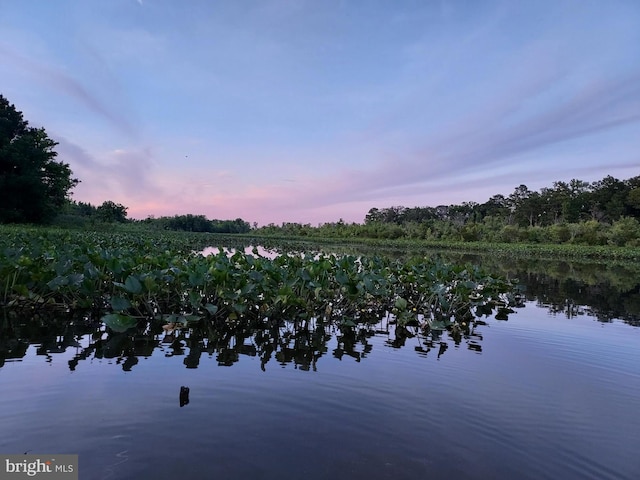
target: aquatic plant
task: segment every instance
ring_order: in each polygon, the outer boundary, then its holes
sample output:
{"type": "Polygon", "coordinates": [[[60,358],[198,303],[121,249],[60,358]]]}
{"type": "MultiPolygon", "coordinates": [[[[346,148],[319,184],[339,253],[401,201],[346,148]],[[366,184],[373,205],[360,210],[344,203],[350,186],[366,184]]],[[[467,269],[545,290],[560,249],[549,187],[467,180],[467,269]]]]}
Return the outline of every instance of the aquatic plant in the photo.
{"type": "Polygon", "coordinates": [[[114,331],[124,331],[137,325],[139,321],[154,319],[170,324],[186,324],[200,321],[221,322],[233,325],[245,322],[253,324],[293,321],[306,328],[310,323],[334,323],[346,329],[362,323],[375,323],[386,315],[402,326],[415,326],[424,330],[450,328],[457,322],[463,322],[514,302],[514,287],[510,282],[490,275],[477,267],[450,265],[425,257],[408,261],[392,260],[384,257],[284,254],[272,259],[239,252],[229,255],[224,252],[206,257],[196,252],[205,238],[183,234],[155,234],[142,238],[133,234],[97,232],[75,232],[56,230],[6,229],[0,241],[0,279],[2,286],[0,303],[13,312],[48,311],[70,312],[82,311],[99,318],[114,331]]]}

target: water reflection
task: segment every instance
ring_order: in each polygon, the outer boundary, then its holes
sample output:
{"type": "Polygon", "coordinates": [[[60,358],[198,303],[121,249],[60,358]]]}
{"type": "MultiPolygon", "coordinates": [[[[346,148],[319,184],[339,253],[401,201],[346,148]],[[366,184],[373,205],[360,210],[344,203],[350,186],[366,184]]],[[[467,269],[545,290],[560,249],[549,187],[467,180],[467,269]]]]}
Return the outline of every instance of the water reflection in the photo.
{"type": "MultiPolygon", "coordinates": [[[[511,279],[518,279],[525,300],[535,302],[539,306],[545,308],[553,315],[563,315],[569,318],[587,314],[604,323],[620,320],[632,326],[640,326],[640,263],[613,261],[575,261],[518,257],[503,257],[490,254],[472,254],[438,250],[394,249],[381,250],[373,248],[369,250],[359,247],[358,252],[368,254],[385,254],[398,258],[408,258],[418,255],[438,258],[446,262],[458,264],[476,264],[495,274],[511,279]]],[[[342,253],[354,250],[355,246],[330,246],[334,251],[342,253]]]]}
{"type": "Polygon", "coordinates": [[[206,248],[199,253],[204,256],[217,255],[224,251],[229,257],[238,252],[245,253],[243,254],[258,256],[270,259],[277,257],[280,254],[276,249],[268,248],[261,246],[247,245],[249,246],[221,247],[211,246],[206,248]]]}
{"type": "Polygon", "coordinates": [[[386,346],[396,349],[412,346],[421,357],[436,351],[438,358],[446,352],[450,343],[456,346],[466,345],[468,349],[478,353],[482,352],[482,335],[478,329],[487,324],[480,319],[444,328],[436,328],[426,331],[417,326],[398,326],[390,314],[377,324],[361,324],[354,326],[308,322],[274,322],[229,324],[225,322],[202,321],[188,326],[177,324],[162,325],[157,322],[150,322],[124,333],[115,333],[98,322],[89,322],[84,319],[40,319],[37,325],[17,319],[5,319],[5,325],[0,336],[0,367],[6,361],[16,361],[26,357],[29,346],[35,346],[37,356],[44,356],[46,362],[51,362],[54,356],[71,350],[75,355],[67,363],[71,372],[81,367],[83,362],[102,359],[113,360],[126,372],[131,371],[138,363],[140,357],[147,358],[153,356],[180,357],[186,369],[195,369],[199,367],[203,357],[213,358],[219,366],[232,366],[240,361],[242,357],[257,357],[264,372],[269,365],[289,366],[304,371],[316,371],[320,359],[328,356],[340,360],[350,358],[359,363],[367,358],[374,348],[370,340],[374,336],[383,338],[386,346]]]}
{"type": "Polygon", "coordinates": [[[190,400],[189,399],[190,388],[185,386],[181,386],[180,388],[179,399],[179,403],[180,407],[184,407],[185,405],[189,404],[190,400]]]}
{"type": "Polygon", "coordinates": [[[497,273],[519,280],[525,298],[548,310],[551,314],[564,316],[570,318],[587,314],[594,317],[601,322],[609,323],[618,319],[632,326],[640,327],[640,265],[628,264],[584,262],[513,260],[508,264],[494,261],[490,266],[488,258],[483,264],[497,273]]]}
{"type": "MultiPolygon", "coordinates": [[[[74,356],[69,362],[69,370],[76,370],[85,360],[100,359],[114,360],[125,371],[132,371],[140,359],[156,355],[181,358],[186,369],[197,369],[203,357],[212,357],[221,366],[232,366],[245,357],[258,357],[262,371],[274,364],[314,372],[322,356],[363,362],[373,349],[370,339],[374,336],[382,337],[388,348],[411,348],[420,356],[443,356],[450,346],[462,347],[479,354],[483,353],[483,318],[489,317],[505,321],[528,301],[547,310],[550,314],[573,318],[585,315],[607,323],[620,320],[634,327],[640,326],[640,266],[614,263],[547,261],[515,258],[507,261],[494,257],[445,253],[436,254],[447,261],[479,263],[488,270],[511,279],[518,279],[522,292],[515,304],[494,310],[479,308],[473,321],[433,329],[426,332],[413,325],[395,326],[392,317],[383,312],[376,312],[371,322],[352,327],[341,324],[332,324],[284,322],[271,324],[266,318],[260,323],[231,325],[221,322],[204,322],[187,326],[150,322],[133,332],[118,334],[107,329],[103,324],[83,318],[46,318],[38,316],[10,318],[7,311],[0,311],[0,368],[8,361],[19,361],[26,356],[30,346],[35,346],[35,355],[51,363],[56,354],[74,351],[74,356]]],[[[259,249],[259,255],[265,255],[273,250],[259,249]]]]}
{"type": "Polygon", "coordinates": [[[30,450],[80,452],[83,478],[267,478],[278,476],[386,478],[636,478],[638,470],[637,441],[640,430],[636,406],[640,391],[638,341],[637,302],[639,277],[632,266],[514,260],[503,264],[486,257],[480,262],[491,271],[519,279],[525,290],[515,314],[504,308],[454,329],[425,332],[414,327],[398,328],[391,317],[350,330],[341,325],[269,323],[224,327],[215,323],[188,325],[142,323],[136,330],[118,334],[84,318],[9,317],[0,310],[0,362],[18,362],[0,369],[5,386],[0,396],[3,451],[18,453],[30,450]],[[169,444],[172,454],[158,463],[158,452],[166,451],[169,444]],[[596,312],[599,320],[615,323],[600,326],[590,314],[596,312]]]}
{"type": "Polygon", "coordinates": [[[553,315],[563,315],[569,318],[586,314],[593,316],[599,321],[609,323],[619,319],[632,326],[640,326],[640,263],[613,261],[580,260],[575,261],[521,257],[507,257],[490,254],[475,254],[411,247],[374,247],[336,243],[328,245],[311,242],[283,242],[279,240],[269,243],[262,239],[248,239],[244,242],[239,239],[232,245],[233,249],[248,252],[257,247],[261,255],[273,257],[283,253],[305,253],[385,255],[395,258],[408,258],[418,256],[436,257],[450,263],[482,265],[486,270],[511,279],[518,279],[526,300],[536,302],[538,306],[545,308],[553,315]]]}

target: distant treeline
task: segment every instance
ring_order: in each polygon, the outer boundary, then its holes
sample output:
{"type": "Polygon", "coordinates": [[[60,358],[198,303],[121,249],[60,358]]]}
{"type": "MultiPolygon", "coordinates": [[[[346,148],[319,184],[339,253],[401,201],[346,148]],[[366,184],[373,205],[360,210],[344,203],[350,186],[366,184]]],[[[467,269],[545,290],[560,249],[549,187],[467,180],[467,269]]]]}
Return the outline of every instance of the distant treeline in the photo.
{"type": "Polygon", "coordinates": [[[407,208],[403,207],[375,208],[370,209],[365,219],[366,223],[380,222],[400,225],[412,222],[421,222],[433,220],[445,220],[461,225],[471,222],[478,223],[489,217],[498,218],[506,224],[522,227],[547,226],[563,223],[573,223],[590,220],[611,223],[625,216],[639,218],[640,214],[640,176],[622,181],[608,175],[603,180],[591,183],[573,179],[569,182],[554,182],[552,188],[543,188],[538,192],[529,190],[526,185],[519,185],[509,197],[497,194],[484,203],[466,202],[459,205],[407,208]]]}
{"type": "Polygon", "coordinates": [[[533,192],[525,185],[519,185],[510,196],[494,195],[486,203],[465,202],[459,205],[442,205],[435,207],[411,207],[396,206],[379,209],[372,207],[366,215],[364,224],[348,224],[343,221],[327,223],[312,228],[310,224],[287,223],[277,226],[272,224],[261,228],[256,232],[269,235],[333,237],[402,238],[434,240],[461,241],[546,243],[568,243],[596,245],[640,246],[640,175],[623,181],[609,176],[599,181],[590,183],[575,179],[568,182],[554,182],[552,187],[533,192]]]}
{"type": "Polygon", "coordinates": [[[91,223],[101,222],[104,223],[123,223],[128,222],[127,215],[128,208],[122,205],[109,200],[104,202],[99,206],[95,206],[89,203],[81,202],[69,201],[63,206],[61,211],[54,220],[54,225],[83,227],[91,223]]]}
{"type": "Polygon", "coordinates": [[[209,220],[203,215],[195,215],[191,214],[159,217],[149,217],[143,220],[127,219],[127,207],[111,201],[106,201],[98,207],[89,203],[70,201],[64,208],[63,212],[56,218],[54,224],[66,227],[94,227],[100,224],[127,224],[157,230],[163,230],[216,233],[248,233],[251,229],[249,223],[239,218],[232,220],[209,220]]]}
{"type": "Polygon", "coordinates": [[[138,223],[160,229],[167,230],[195,232],[222,233],[246,233],[250,231],[251,227],[249,223],[240,218],[233,220],[209,220],[203,215],[197,215],[188,214],[184,215],[177,215],[170,217],[161,217],[157,218],[149,217],[143,220],[136,222],[138,223]]]}

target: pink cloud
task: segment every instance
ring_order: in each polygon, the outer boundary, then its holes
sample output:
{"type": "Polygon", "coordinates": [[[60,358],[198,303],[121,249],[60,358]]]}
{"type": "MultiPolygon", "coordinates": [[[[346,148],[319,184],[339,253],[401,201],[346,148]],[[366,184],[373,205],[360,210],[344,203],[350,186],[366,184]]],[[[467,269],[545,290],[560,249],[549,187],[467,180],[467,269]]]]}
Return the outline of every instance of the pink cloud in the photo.
{"type": "Polygon", "coordinates": [[[99,159],[82,148],[62,137],[53,136],[59,143],[57,150],[59,159],[69,164],[74,174],[81,182],[73,191],[74,198],[96,204],[100,204],[107,199],[128,205],[133,202],[144,201],[149,198],[161,197],[163,193],[154,180],[154,166],[151,149],[123,150],[114,150],[102,153],[99,159]]]}

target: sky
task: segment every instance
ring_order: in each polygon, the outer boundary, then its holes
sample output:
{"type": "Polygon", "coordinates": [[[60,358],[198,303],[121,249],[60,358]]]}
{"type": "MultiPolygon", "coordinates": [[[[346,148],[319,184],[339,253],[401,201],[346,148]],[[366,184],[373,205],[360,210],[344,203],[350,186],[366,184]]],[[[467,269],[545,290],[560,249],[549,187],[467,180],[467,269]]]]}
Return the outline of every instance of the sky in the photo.
{"type": "Polygon", "coordinates": [[[206,215],[209,219],[240,219],[261,224],[288,222],[318,224],[337,220],[362,223],[369,208],[432,206],[486,201],[495,194],[509,195],[521,183],[535,190],[575,178],[592,182],[609,175],[623,180],[640,174],[640,0],[493,0],[420,1],[399,0],[0,0],[0,91],[33,126],[44,127],[57,144],[57,159],[69,164],[79,182],[71,198],[96,205],[108,200],[128,206],[129,218],[186,214],[206,215]]]}

